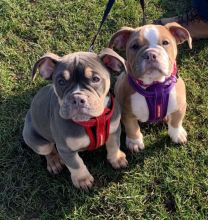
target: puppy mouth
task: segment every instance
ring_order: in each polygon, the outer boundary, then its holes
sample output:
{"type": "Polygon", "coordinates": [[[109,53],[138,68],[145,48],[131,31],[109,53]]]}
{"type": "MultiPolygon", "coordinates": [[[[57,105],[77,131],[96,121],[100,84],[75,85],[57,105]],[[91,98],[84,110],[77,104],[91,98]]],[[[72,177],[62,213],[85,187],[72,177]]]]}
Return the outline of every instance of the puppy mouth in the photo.
{"type": "Polygon", "coordinates": [[[92,118],[96,117],[100,115],[98,111],[95,111],[95,110],[88,107],[80,107],[82,108],[70,109],[64,108],[60,108],[60,114],[62,118],[67,119],[68,119],[79,122],[80,121],[87,121],[91,119],[92,118]]]}
{"type": "Polygon", "coordinates": [[[80,108],[76,108],[70,109],[66,107],[61,107],[60,110],[60,114],[62,118],[67,119],[71,119],[78,122],[79,118],[83,121],[84,119],[91,118],[90,114],[87,112],[89,112],[89,108],[84,107],[80,108]]]}
{"type": "Polygon", "coordinates": [[[84,114],[76,114],[72,116],[71,119],[72,121],[77,122],[87,121],[91,119],[92,117],[90,115],[84,114]]]}
{"type": "Polygon", "coordinates": [[[153,76],[156,74],[158,75],[158,74],[162,76],[166,76],[166,74],[161,68],[157,68],[152,67],[145,69],[144,74],[144,75],[153,76]]]}
{"type": "Polygon", "coordinates": [[[74,121],[84,121],[88,120],[93,117],[90,113],[90,109],[86,107],[80,107],[82,108],[75,109],[71,112],[74,114],[71,115],[71,119],[74,121]]]}
{"type": "Polygon", "coordinates": [[[162,63],[156,62],[153,62],[149,63],[145,63],[142,65],[139,64],[137,69],[140,70],[143,76],[145,75],[150,76],[154,76],[156,73],[157,77],[159,75],[163,76],[167,76],[169,71],[168,68],[168,66],[162,63]]]}

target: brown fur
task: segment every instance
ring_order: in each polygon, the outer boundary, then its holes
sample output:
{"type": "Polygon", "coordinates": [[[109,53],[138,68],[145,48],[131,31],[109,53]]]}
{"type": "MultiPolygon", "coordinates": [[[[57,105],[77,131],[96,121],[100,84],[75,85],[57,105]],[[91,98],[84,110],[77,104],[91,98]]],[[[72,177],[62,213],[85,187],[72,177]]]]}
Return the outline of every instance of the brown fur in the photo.
{"type": "MultiPolygon", "coordinates": [[[[136,71],[135,67],[135,63],[138,62],[138,57],[140,57],[143,52],[148,44],[147,40],[144,37],[144,33],[143,26],[135,29],[127,27],[125,27],[115,33],[110,40],[109,47],[119,49],[126,49],[127,65],[128,72],[130,72],[132,76],[138,78],[139,75],[136,71]],[[140,48],[144,48],[144,50],[141,49],[137,50],[132,50],[132,45],[136,45],[138,44],[140,48]]],[[[143,138],[138,124],[138,120],[132,109],[131,97],[135,92],[128,82],[127,75],[123,74],[119,78],[115,86],[115,94],[121,106],[122,112],[122,121],[125,127],[127,137],[134,140],[143,138]]],[[[173,65],[175,61],[177,54],[177,44],[183,43],[186,39],[188,42],[191,49],[191,38],[187,30],[182,27],[176,23],[172,23],[165,26],[155,26],[158,30],[159,35],[159,39],[167,39],[170,43],[170,47],[165,48],[167,53],[169,56],[169,72],[172,72],[173,65]]],[[[168,114],[167,120],[170,126],[174,128],[178,128],[182,125],[182,121],[185,115],[186,107],[186,93],[184,81],[180,77],[175,85],[177,108],[178,109],[169,115],[168,114]]],[[[179,138],[178,142],[182,143],[185,141],[179,138]]],[[[137,107],[140,108],[140,106],[137,107]]]]}

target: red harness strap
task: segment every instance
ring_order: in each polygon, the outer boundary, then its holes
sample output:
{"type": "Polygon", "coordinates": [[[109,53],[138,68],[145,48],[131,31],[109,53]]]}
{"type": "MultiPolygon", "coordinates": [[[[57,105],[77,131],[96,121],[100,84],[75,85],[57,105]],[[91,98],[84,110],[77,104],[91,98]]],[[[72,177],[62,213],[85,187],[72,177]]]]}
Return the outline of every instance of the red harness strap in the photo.
{"type": "Polygon", "coordinates": [[[89,136],[90,142],[88,149],[90,151],[94,150],[100,147],[105,144],[108,138],[109,134],[110,126],[110,122],[112,115],[114,111],[114,99],[112,95],[111,98],[111,108],[105,108],[103,113],[99,116],[95,118],[93,118],[87,121],[75,122],[76,123],[84,127],[87,134],[89,136]],[[95,132],[92,131],[93,127],[95,132]]]}

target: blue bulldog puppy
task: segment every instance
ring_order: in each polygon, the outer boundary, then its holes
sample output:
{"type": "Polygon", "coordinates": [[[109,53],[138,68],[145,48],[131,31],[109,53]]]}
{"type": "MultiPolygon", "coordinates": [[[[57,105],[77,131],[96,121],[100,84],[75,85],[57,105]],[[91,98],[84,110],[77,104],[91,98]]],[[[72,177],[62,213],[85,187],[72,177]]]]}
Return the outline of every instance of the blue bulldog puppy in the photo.
{"type": "Polygon", "coordinates": [[[126,156],[120,149],[120,119],[121,115],[119,106],[116,100],[109,92],[110,86],[110,70],[119,72],[125,69],[124,59],[111,49],[106,48],[98,55],[91,52],[78,52],[69,54],[62,57],[51,53],[45,55],[38,60],[35,64],[32,73],[33,80],[36,75],[37,69],[44,79],[52,80],[52,83],[40,89],[33,99],[31,106],[26,116],[23,132],[23,138],[27,145],[37,153],[46,157],[48,171],[55,174],[61,171],[64,165],[67,167],[71,174],[72,181],[75,187],[80,188],[87,189],[92,187],[94,179],[88,170],[78,153],[79,151],[88,150],[89,152],[105,144],[107,149],[107,159],[115,169],[127,166],[126,156]]]}

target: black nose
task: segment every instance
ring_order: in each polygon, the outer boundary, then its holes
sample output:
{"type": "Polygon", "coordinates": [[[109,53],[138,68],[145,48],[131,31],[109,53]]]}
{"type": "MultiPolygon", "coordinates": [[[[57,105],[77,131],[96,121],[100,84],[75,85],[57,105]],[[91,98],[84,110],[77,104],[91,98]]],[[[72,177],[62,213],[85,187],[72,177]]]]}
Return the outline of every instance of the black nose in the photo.
{"type": "Polygon", "coordinates": [[[150,51],[146,52],[143,56],[143,58],[144,60],[155,61],[157,60],[157,56],[156,52],[150,51]]]}
{"type": "Polygon", "coordinates": [[[71,99],[71,104],[76,107],[83,107],[84,106],[86,102],[86,98],[80,95],[74,95],[71,99]]]}

